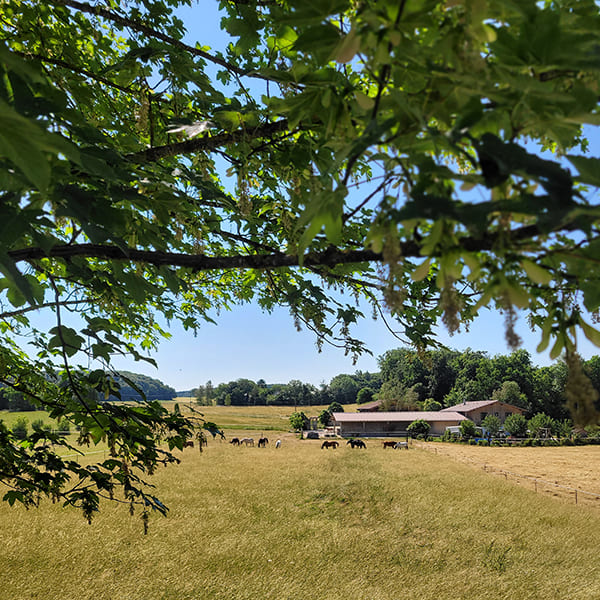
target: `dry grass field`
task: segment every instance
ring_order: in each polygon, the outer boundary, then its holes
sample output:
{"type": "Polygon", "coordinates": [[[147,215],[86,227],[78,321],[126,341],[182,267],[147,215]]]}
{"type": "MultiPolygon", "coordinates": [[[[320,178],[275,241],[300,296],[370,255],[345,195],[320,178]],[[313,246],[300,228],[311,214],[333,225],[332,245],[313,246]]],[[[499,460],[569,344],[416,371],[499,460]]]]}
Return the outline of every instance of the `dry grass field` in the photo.
{"type": "Polygon", "coordinates": [[[537,448],[533,447],[484,447],[445,443],[421,443],[420,446],[434,452],[448,456],[477,468],[501,475],[517,484],[573,502],[575,494],[563,488],[571,488],[590,493],[577,495],[578,503],[584,502],[597,505],[600,509],[600,492],[600,446],[562,447],[537,448]],[[546,485],[546,482],[555,485],[546,485]]]}
{"type": "MultiPolygon", "coordinates": [[[[413,447],[410,451],[383,450],[379,441],[367,440],[368,450],[353,450],[344,444],[337,450],[321,450],[319,441],[300,440],[290,433],[268,433],[271,442],[266,449],[237,447],[213,439],[201,455],[196,448],[181,453],[182,464],[160,471],[154,478],[158,493],[171,508],[168,518],[153,517],[146,537],[139,518],[129,516],[125,507],[105,505],[90,526],[76,511],[45,503],[35,511],[0,504],[0,600],[49,599],[72,600],[115,600],[284,599],[363,600],[422,599],[585,600],[600,598],[600,568],[596,560],[600,532],[600,510],[557,501],[445,455],[413,447]],[[276,436],[284,441],[279,451],[273,447],[276,436]]],[[[549,448],[530,448],[543,464],[549,448]]]]}

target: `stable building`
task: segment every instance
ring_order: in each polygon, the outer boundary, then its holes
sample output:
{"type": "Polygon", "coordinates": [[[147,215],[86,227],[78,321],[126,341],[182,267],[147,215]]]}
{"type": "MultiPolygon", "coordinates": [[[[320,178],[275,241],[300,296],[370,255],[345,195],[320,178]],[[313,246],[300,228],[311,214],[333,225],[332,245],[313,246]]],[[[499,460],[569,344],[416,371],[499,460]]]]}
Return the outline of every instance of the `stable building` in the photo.
{"type": "Polygon", "coordinates": [[[430,424],[430,435],[441,435],[445,432],[446,427],[459,426],[462,421],[467,420],[466,416],[458,412],[446,410],[448,411],[407,411],[385,412],[371,412],[355,413],[337,412],[333,413],[334,424],[337,434],[343,437],[389,437],[406,435],[408,427],[411,423],[417,420],[424,420],[430,424]]]}
{"type": "Polygon", "coordinates": [[[477,425],[481,425],[482,421],[489,415],[493,415],[499,418],[500,422],[503,424],[507,417],[516,414],[524,414],[525,410],[518,407],[501,402],[492,400],[486,401],[474,401],[466,402],[443,409],[438,412],[443,413],[459,413],[471,420],[477,425]]]}

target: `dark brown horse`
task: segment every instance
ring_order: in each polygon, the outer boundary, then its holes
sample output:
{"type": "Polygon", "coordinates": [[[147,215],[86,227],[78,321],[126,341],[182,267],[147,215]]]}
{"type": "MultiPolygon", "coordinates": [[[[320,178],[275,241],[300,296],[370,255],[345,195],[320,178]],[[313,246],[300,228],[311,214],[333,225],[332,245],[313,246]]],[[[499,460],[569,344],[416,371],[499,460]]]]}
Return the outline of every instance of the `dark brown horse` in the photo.
{"type": "Polygon", "coordinates": [[[359,448],[366,449],[366,444],[361,440],[357,440],[351,439],[346,443],[348,444],[353,448],[359,448]]]}
{"type": "Polygon", "coordinates": [[[233,445],[238,446],[240,445],[240,441],[239,438],[235,437],[229,442],[229,443],[233,445]]]}
{"type": "Polygon", "coordinates": [[[184,448],[189,447],[194,447],[194,442],[192,441],[186,441],[183,446],[184,448]]]}
{"type": "Polygon", "coordinates": [[[258,441],[258,447],[261,448],[266,448],[266,447],[269,442],[268,438],[264,437],[261,437],[258,441]]]}
{"type": "Polygon", "coordinates": [[[325,448],[326,449],[332,448],[336,450],[339,445],[340,444],[336,441],[329,441],[325,440],[321,445],[321,449],[325,448]]]}
{"type": "Polygon", "coordinates": [[[383,441],[383,447],[384,449],[389,448],[394,448],[396,443],[397,442],[391,441],[383,441]]]}

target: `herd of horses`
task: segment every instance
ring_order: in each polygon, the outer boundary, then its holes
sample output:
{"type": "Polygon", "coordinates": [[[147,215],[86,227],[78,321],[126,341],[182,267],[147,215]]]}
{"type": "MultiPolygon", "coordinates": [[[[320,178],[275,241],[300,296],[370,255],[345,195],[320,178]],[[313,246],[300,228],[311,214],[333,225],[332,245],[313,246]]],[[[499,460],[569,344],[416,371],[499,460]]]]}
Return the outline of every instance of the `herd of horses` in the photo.
{"type": "MultiPolygon", "coordinates": [[[[408,442],[395,441],[391,441],[383,441],[382,444],[383,449],[390,448],[398,449],[403,448],[408,449],[408,442]]],[[[359,439],[350,439],[345,443],[353,448],[366,449],[367,447],[364,441],[359,439]]],[[[340,443],[336,441],[330,441],[326,440],[321,444],[321,449],[337,449],[340,443]]]]}
{"type": "MultiPolygon", "coordinates": [[[[242,445],[254,447],[254,438],[241,438],[234,437],[229,443],[235,446],[242,446],[242,445]]],[[[267,437],[262,437],[258,439],[257,446],[260,448],[266,448],[269,441],[267,437]]],[[[275,444],[275,448],[281,448],[281,440],[278,439],[275,444]]]]}
{"type": "MultiPolygon", "coordinates": [[[[394,441],[388,440],[382,442],[383,449],[389,448],[398,449],[408,449],[408,441],[394,441]]],[[[254,447],[255,443],[254,438],[243,438],[233,437],[229,443],[235,446],[247,446],[254,447]]],[[[366,449],[367,447],[364,441],[360,439],[350,439],[345,443],[351,446],[351,448],[366,449]]],[[[324,440],[320,449],[337,449],[340,445],[338,441],[332,440],[324,440]]],[[[258,448],[266,448],[269,443],[268,437],[259,437],[257,444],[258,448]]],[[[194,447],[194,441],[186,441],[183,447],[194,447]]],[[[275,449],[281,448],[281,441],[279,438],[275,443],[275,449]]],[[[206,441],[202,440],[203,445],[206,445],[206,441]]]]}

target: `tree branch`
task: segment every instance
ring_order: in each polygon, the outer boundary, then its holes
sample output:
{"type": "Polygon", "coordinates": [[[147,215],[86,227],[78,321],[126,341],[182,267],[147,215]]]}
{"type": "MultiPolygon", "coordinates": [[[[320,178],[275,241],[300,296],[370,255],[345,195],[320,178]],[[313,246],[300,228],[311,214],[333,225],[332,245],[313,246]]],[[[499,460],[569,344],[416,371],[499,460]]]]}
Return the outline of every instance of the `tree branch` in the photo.
{"type": "MultiPolygon", "coordinates": [[[[160,251],[139,250],[132,248],[125,251],[121,247],[98,244],[82,244],[78,245],[57,245],[46,251],[39,247],[31,247],[7,252],[15,262],[30,261],[45,258],[61,258],[84,257],[145,263],[157,266],[177,266],[199,271],[238,269],[270,269],[282,267],[315,266],[324,266],[333,267],[337,265],[367,262],[384,262],[383,253],[373,251],[368,249],[346,250],[330,248],[322,252],[311,252],[301,257],[295,254],[286,254],[282,253],[226,256],[213,256],[185,254],[160,251]]],[[[459,241],[460,248],[472,252],[493,250],[499,235],[489,234],[481,238],[466,237],[459,241]]],[[[508,235],[513,243],[532,238],[541,233],[537,225],[529,225],[514,230],[509,233],[502,232],[503,241],[508,235]]],[[[421,258],[421,244],[413,240],[407,240],[400,243],[401,256],[409,258],[421,258]]]]}
{"type": "Polygon", "coordinates": [[[264,124],[252,129],[239,129],[235,131],[189,139],[184,141],[146,149],[142,151],[126,155],[126,159],[137,163],[155,162],[163,158],[201,151],[212,151],[219,147],[242,141],[246,138],[256,138],[269,137],[288,129],[288,121],[284,119],[279,121],[264,124]]]}
{"type": "Polygon", "coordinates": [[[246,76],[268,81],[272,78],[253,72],[248,72],[218,57],[197,48],[184,43],[177,39],[155,30],[150,27],[139,22],[116,14],[100,6],[95,6],[75,0],[50,0],[50,4],[67,7],[91,14],[102,17],[118,25],[144,34],[150,37],[155,38],[187,52],[195,56],[200,57],[224,68],[228,71],[239,76],[246,76]]]}

